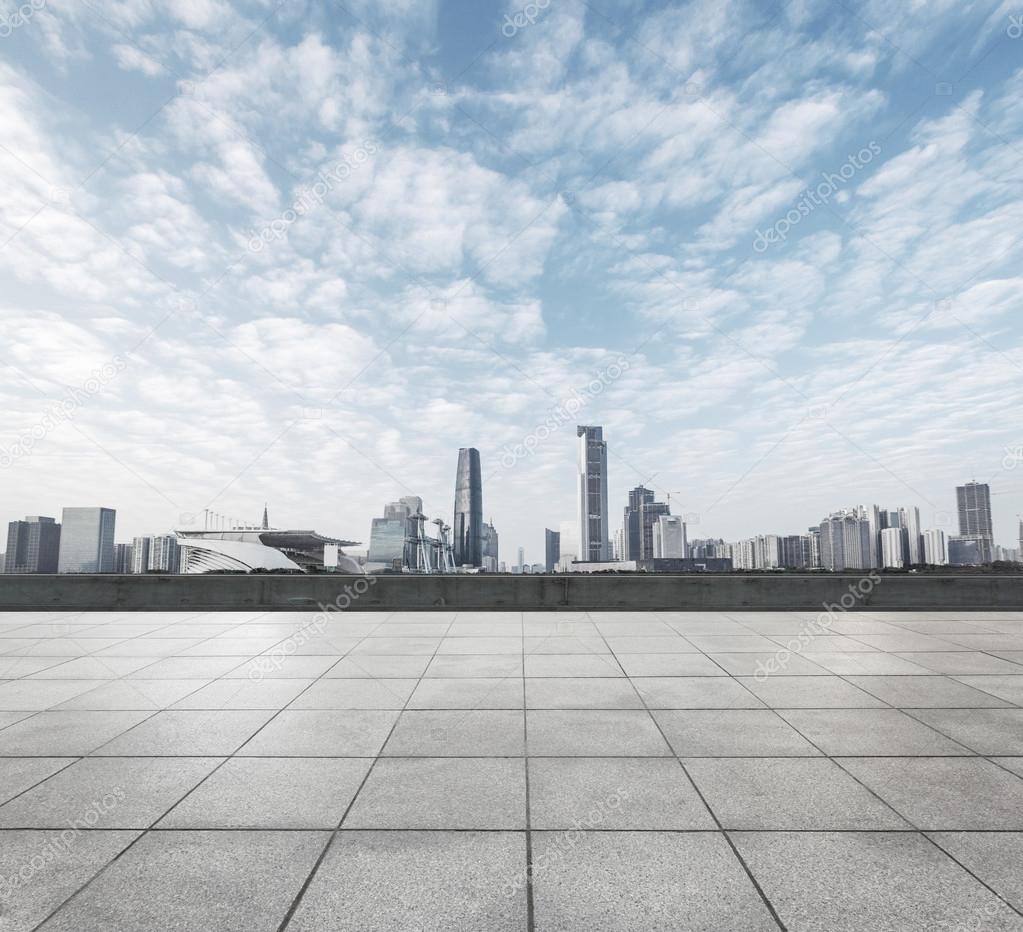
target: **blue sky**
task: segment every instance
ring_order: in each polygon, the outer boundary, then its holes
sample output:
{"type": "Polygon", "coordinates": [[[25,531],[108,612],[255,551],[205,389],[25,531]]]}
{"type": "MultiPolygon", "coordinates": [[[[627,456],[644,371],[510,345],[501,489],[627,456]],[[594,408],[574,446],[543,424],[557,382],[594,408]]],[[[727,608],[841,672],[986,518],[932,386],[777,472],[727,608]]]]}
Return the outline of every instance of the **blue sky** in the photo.
{"type": "Polygon", "coordinates": [[[0,27],[0,337],[3,347],[0,501],[6,519],[88,503],[119,508],[119,539],[173,528],[205,508],[254,519],[268,499],[274,521],[363,540],[385,501],[419,493],[431,515],[451,516],[457,448],[477,445],[484,459],[485,503],[509,560],[519,544],[540,561],[544,529],[574,516],[575,422],[603,424],[609,441],[612,513],[619,515],[627,490],[645,480],[691,518],[690,537],[800,532],[831,510],[859,503],[920,506],[924,525],[953,531],[954,486],[973,477],[993,485],[997,541],[1011,546],[1023,500],[1023,298],[1020,262],[1023,233],[1023,7],[1011,2],[581,3],[430,2],[37,1],[30,15],[0,27]]]}

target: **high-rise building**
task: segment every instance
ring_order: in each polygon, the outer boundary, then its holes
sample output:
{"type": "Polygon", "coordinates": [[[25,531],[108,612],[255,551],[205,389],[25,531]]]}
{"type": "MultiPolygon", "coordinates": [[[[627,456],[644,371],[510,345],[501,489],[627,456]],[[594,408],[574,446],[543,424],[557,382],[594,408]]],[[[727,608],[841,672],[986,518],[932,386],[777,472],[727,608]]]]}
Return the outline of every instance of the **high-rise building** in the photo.
{"type": "Polygon", "coordinates": [[[481,464],[478,450],[474,448],[460,448],[456,475],[453,534],[454,565],[476,567],[482,566],[482,534],[483,516],[481,464]]]}
{"type": "Polygon", "coordinates": [[[900,508],[900,526],[906,533],[906,557],[907,565],[913,566],[923,564],[923,543],[919,507],[900,508]]]}
{"type": "Polygon", "coordinates": [[[681,517],[667,514],[661,514],[652,528],[653,552],[653,559],[685,559],[687,546],[685,525],[681,517]]]}
{"type": "Polygon", "coordinates": [[[881,530],[888,525],[883,521],[880,508],[876,505],[860,506],[860,513],[867,518],[869,525],[869,568],[876,568],[881,566],[881,530]]]}
{"type": "Polygon", "coordinates": [[[579,551],[578,557],[580,561],[599,562],[607,561],[610,556],[608,513],[607,447],[603,437],[602,428],[598,426],[577,426],[578,452],[577,508],[579,551]]]}
{"type": "Polygon", "coordinates": [[[554,572],[561,555],[560,544],[560,532],[549,529],[545,529],[545,567],[547,572],[554,572]]]}
{"type": "Polygon", "coordinates": [[[617,559],[624,560],[634,560],[639,559],[642,553],[643,532],[642,509],[644,505],[654,503],[655,493],[641,485],[631,490],[628,494],[628,503],[624,510],[622,534],[622,547],[617,559]]]}
{"type": "Polygon", "coordinates": [[[58,568],[61,532],[61,526],[52,517],[28,516],[22,521],[9,522],[5,559],[0,566],[0,571],[10,574],[31,573],[56,573],[58,568]]]}
{"type": "Polygon", "coordinates": [[[959,538],[964,539],[974,539],[977,544],[980,563],[989,563],[993,558],[993,524],[990,497],[990,488],[987,483],[970,482],[957,488],[957,499],[959,522],[959,538]]]}
{"type": "Polygon", "coordinates": [[[141,536],[133,538],[132,545],[132,560],[131,573],[136,574],[144,574],[148,572],[151,540],[151,537],[141,536]]]}
{"type": "Polygon", "coordinates": [[[882,555],[882,564],[884,568],[903,568],[906,564],[906,556],[908,549],[907,529],[900,527],[889,527],[881,531],[882,555]]]}
{"type": "Polygon", "coordinates": [[[924,561],[927,565],[936,566],[948,565],[948,555],[945,531],[939,529],[932,529],[924,532],[923,536],[924,556],[924,561]]]}
{"type": "Polygon", "coordinates": [[[482,566],[489,572],[497,572],[500,566],[499,559],[499,538],[498,533],[492,522],[483,524],[483,561],[482,566]]]}
{"type": "Polygon", "coordinates": [[[986,562],[983,555],[982,546],[983,539],[978,537],[967,537],[961,536],[953,536],[948,539],[948,561],[951,566],[978,566],[986,562]]]}
{"type": "Polygon", "coordinates": [[[99,507],[73,507],[63,509],[58,564],[58,573],[109,573],[114,571],[114,538],[116,518],[116,510],[99,507]]]}
{"type": "Polygon", "coordinates": [[[869,518],[857,509],[853,511],[836,512],[824,519],[820,525],[820,537],[821,565],[826,569],[837,572],[853,569],[868,569],[871,558],[870,540],[871,534],[871,526],[869,518]]]}
{"type": "Polygon", "coordinates": [[[180,547],[176,535],[160,535],[149,538],[148,571],[175,574],[180,571],[180,547]]]}
{"type": "Polygon", "coordinates": [[[524,552],[524,548],[520,546],[517,551],[517,564],[520,572],[528,572],[528,570],[524,568],[525,566],[524,552]]]}
{"type": "Polygon", "coordinates": [[[810,535],[792,535],[781,538],[781,565],[786,568],[799,569],[812,567],[812,541],[810,535]]]}
{"type": "Polygon", "coordinates": [[[654,548],[653,539],[654,527],[662,516],[670,515],[670,508],[668,504],[655,502],[645,502],[641,505],[640,514],[641,536],[639,558],[643,560],[654,559],[654,548]]]}
{"type": "Polygon", "coordinates": [[[114,551],[114,572],[123,575],[131,574],[133,570],[133,545],[126,543],[116,543],[114,551]]]}
{"type": "Polygon", "coordinates": [[[385,504],[384,517],[371,519],[370,543],[367,553],[367,561],[373,563],[381,563],[392,567],[397,563],[399,569],[409,564],[409,542],[415,537],[416,533],[412,516],[422,513],[422,499],[416,496],[406,496],[395,502],[385,504]]]}

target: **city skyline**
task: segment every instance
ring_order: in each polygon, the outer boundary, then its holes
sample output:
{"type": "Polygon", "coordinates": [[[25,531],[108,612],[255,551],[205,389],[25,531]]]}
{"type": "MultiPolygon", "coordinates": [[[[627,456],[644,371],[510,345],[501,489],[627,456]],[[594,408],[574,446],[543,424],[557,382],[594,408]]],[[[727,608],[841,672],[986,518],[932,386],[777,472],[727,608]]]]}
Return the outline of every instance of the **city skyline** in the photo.
{"type": "Polygon", "coordinates": [[[575,424],[603,424],[608,443],[608,506],[615,518],[629,489],[645,483],[719,536],[735,539],[765,527],[793,533],[845,500],[916,503],[926,525],[955,508],[946,491],[972,477],[992,485],[996,535],[1004,546],[1023,497],[1023,441],[1017,419],[1023,372],[1016,185],[1023,134],[1016,107],[1023,81],[1009,13],[998,2],[891,9],[873,0],[860,13],[809,4],[772,14],[751,4],[631,4],[627,18],[564,0],[507,37],[504,8],[485,4],[422,4],[400,16],[378,5],[280,10],[268,19],[246,3],[83,17],[60,5],[47,6],[3,39],[0,112],[5,189],[0,196],[0,336],[6,349],[0,452],[0,511],[54,516],[66,502],[107,501],[121,513],[124,538],[178,527],[184,513],[246,514],[269,492],[294,522],[364,539],[381,503],[418,493],[433,516],[450,514],[450,455],[468,441],[481,451],[487,507],[508,545],[543,554],[543,529],[573,517],[548,511],[576,494],[563,466],[575,424]],[[355,94],[341,75],[374,74],[355,94]],[[553,72],[536,71],[536,60],[561,62],[553,72]],[[115,82],[123,107],[103,92],[115,82]]]}

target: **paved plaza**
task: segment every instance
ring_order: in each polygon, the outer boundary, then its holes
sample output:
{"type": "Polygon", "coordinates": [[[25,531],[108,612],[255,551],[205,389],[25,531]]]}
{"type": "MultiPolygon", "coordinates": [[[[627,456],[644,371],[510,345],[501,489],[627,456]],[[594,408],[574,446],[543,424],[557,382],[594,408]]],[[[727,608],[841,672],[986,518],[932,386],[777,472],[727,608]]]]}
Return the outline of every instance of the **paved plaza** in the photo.
{"type": "Polygon", "coordinates": [[[848,613],[830,617],[811,612],[365,613],[0,613],[0,932],[223,932],[318,932],[487,932],[649,930],[877,932],[1023,930],[1023,612],[848,613]]]}

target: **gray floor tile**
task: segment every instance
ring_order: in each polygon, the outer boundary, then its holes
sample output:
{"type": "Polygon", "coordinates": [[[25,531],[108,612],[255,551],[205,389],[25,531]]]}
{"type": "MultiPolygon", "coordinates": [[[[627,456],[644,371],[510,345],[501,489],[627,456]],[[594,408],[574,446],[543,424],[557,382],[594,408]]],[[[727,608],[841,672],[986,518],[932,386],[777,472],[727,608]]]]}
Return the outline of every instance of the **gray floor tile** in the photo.
{"type": "Polygon", "coordinates": [[[919,677],[885,676],[850,676],[849,681],[897,708],[921,708],[998,707],[1008,705],[1005,701],[975,689],[946,676],[919,677]]]}
{"type": "Polygon", "coordinates": [[[29,757],[25,758],[0,758],[0,804],[4,803],[57,772],[75,762],[76,758],[38,757],[29,757]]]}
{"type": "Polygon", "coordinates": [[[913,716],[976,752],[985,755],[1023,755],[1023,709],[919,709],[912,712],[913,716]]]}
{"type": "Polygon", "coordinates": [[[786,709],[778,713],[788,722],[829,756],[914,756],[969,755],[971,751],[899,710],[893,709],[786,709]]]}
{"type": "Polygon", "coordinates": [[[714,830],[716,824],[678,762],[668,758],[534,758],[529,763],[531,825],[533,829],[668,830],[714,830]]]}
{"type": "Polygon", "coordinates": [[[65,701],[88,691],[101,684],[104,681],[75,679],[63,680],[45,680],[23,679],[0,683],[0,711],[37,711],[49,709],[65,701]]]}
{"type": "Polygon", "coordinates": [[[221,679],[204,686],[175,703],[173,709],[202,710],[278,710],[287,705],[314,681],[299,679],[247,679],[221,679]]]}
{"type": "Polygon", "coordinates": [[[392,829],[523,830],[526,826],[526,788],[524,759],[508,758],[400,758],[378,760],[344,823],[344,828],[392,829]]]}
{"type": "Polygon", "coordinates": [[[506,655],[521,655],[523,651],[523,641],[521,635],[513,636],[465,637],[447,637],[442,639],[436,652],[439,655],[506,655]]]}
{"type": "Polygon", "coordinates": [[[1023,830],[1023,780],[982,758],[843,758],[842,766],[921,830],[1023,830]]]}
{"type": "MultiPolygon", "coordinates": [[[[137,831],[78,831],[66,826],[63,831],[0,831],[0,927],[6,932],[29,932],[108,864],[139,835],[137,831]]],[[[99,928],[82,924],[81,930],[99,928]]]]}
{"type": "Polygon", "coordinates": [[[709,655],[712,660],[730,674],[737,676],[751,676],[766,673],[792,676],[805,675],[827,676],[828,671],[817,664],[796,653],[776,651],[732,653],[714,653],[709,655]]]}
{"type": "Polygon", "coordinates": [[[945,652],[917,652],[903,655],[905,659],[925,667],[935,673],[949,675],[1008,674],[1019,673],[1021,668],[1009,661],[983,653],[968,651],[947,651],[945,652]]]}
{"type": "Polygon", "coordinates": [[[96,755],[111,756],[152,755],[165,756],[226,756],[234,753],[275,714],[265,710],[260,711],[218,710],[214,711],[168,710],[155,713],[144,722],[94,751],[96,755]]]}
{"type": "Polygon", "coordinates": [[[700,649],[696,647],[686,638],[669,631],[662,635],[640,636],[635,635],[627,636],[606,636],[607,645],[616,655],[643,654],[652,652],[665,654],[680,653],[699,653],[700,649]]]}
{"type": "Polygon", "coordinates": [[[705,709],[763,708],[763,703],[737,680],[730,678],[706,677],[639,677],[632,680],[639,694],[650,709],[705,709]]]}
{"type": "Polygon", "coordinates": [[[752,632],[741,635],[709,635],[691,634],[687,636],[687,640],[700,650],[709,654],[750,652],[761,653],[765,652],[774,653],[778,651],[779,645],[770,639],[752,632]]]}
{"type": "Polygon", "coordinates": [[[379,753],[399,714],[394,711],[340,710],[284,710],[239,750],[240,756],[331,757],[372,757],[379,753]]]}
{"type": "Polygon", "coordinates": [[[684,758],[683,762],[704,798],[725,829],[746,830],[892,830],[909,828],[906,822],[831,761],[820,758],[684,758]]]}
{"type": "Polygon", "coordinates": [[[653,714],[676,754],[681,757],[788,757],[822,756],[817,749],[772,710],[673,710],[657,711],[653,714]]]}
{"type": "Polygon", "coordinates": [[[522,711],[486,710],[417,710],[403,712],[383,752],[386,756],[419,756],[434,757],[457,756],[471,757],[482,756],[522,756],[524,746],[522,711]]]}
{"type": "Polygon", "coordinates": [[[883,653],[844,653],[805,651],[800,655],[832,673],[842,675],[927,675],[931,672],[927,668],[896,655],[883,653]]]}
{"type": "Polygon", "coordinates": [[[1019,706],[1023,706],[1023,674],[1007,675],[958,676],[954,678],[969,686],[1019,706]]]}
{"type": "Polygon", "coordinates": [[[534,654],[524,657],[524,668],[526,677],[615,677],[624,675],[620,665],[612,654],[575,655],[540,655],[534,654]]]}
{"type": "Polygon", "coordinates": [[[60,704],[57,708],[64,710],[77,710],[112,711],[121,710],[158,711],[169,707],[186,696],[204,686],[204,681],[193,679],[165,680],[126,680],[105,683],[60,704]]]}
{"type": "Polygon", "coordinates": [[[923,837],[914,833],[743,833],[732,834],[735,844],[787,928],[796,932],[955,932],[975,928],[990,932],[1020,932],[1021,920],[983,886],[923,837]]]}
{"type": "Polygon", "coordinates": [[[87,754],[146,719],[153,713],[121,711],[49,711],[32,716],[5,729],[0,740],[0,756],[79,756],[87,754]]]}
{"type": "Polygon", "coordinates": [[[582,677],[578,678],[556,677],[552,678],[529,678],[525,680],[526,707],[532,709],[629,709],[642,708],[642,703],[630,680],[624,677],[611,678],[582,677]]]}
{"type": "Polygon", "coordinates": [[[356,658],[348,657],[339,660],[324,674],[324,678],[413,678],[423,676],[430,662],[429,656],[409,656],[363,655],[356,658]]]}
{"type": "Polygon", "coordinates": [[[485,656],[463,655],[439,655],[430,660],[425,676],[447,678],[459,677],[480,678],[496,678],[521,677],[523,669],[523,658],[513,655],[491,655],[485,656]]]}
{"type": "Polygon", "coordinates": [[[219,758],[190,757],[186,758],[85,758],[63,770],[0,808],[0,828],[62,828],[72,823],[83,829],[90,828],[115,829],[146,828],[156,821],[221,762],[219,758]]]}
{"type": "Polygon", "coordinates": [[[245,662],[224,674],[224,679],[289,679],[312,680],[324,675],[334,667],[341,659],[341,655],[286,655],[276,652],[271,652],[245,662]]]}
{"type": "Polygon", "coordinates": [[[486,678],[475,678],[461,677],[443,678],[437,677],[420,679],[408,704],[408,709],[522,709],[524,702],[523,681],[522,677],[486,678]]]}
{"type": "Polygon", "coordinates": [[[159,660],[128,675],[127,679],[194,679],[211,680],[224,675],[252,659],[244,656],[234,657],[192,657],[184,658],[178,657],[159,660]]]}
{"type": "Polygon", "coordinates": [[[770,675],[764,678],[742,677],[736,679],[771,708],[859,708],[884,707],[884,702],[853,684],[835,676],[826,677],[770,675]]]}
{"type": "Polygon", "coordinates": [[[1018,910],[1023,910],[1023,833],[1000,832],[986,833],[982,832],[942,833],[928,833],[936,843],[969,871],[986,884],[1018,910]]]}
{"type": "Polygon", "coordinates": [[[363,780],[372,762],[369,758],[234,758],[229,760],[184,799],[160,821],[158,828],[193,829],[335,829],[363,780]]]}
{"type": "Polygon", "coordinates": [[[604,639],[594,632],[591,636],[573,635],[555,635],[524,637],[522,646],[524,654],[609,654],[611,650],[604,639]]]}
{"type": "Polygon", "coordinates": [[[533,868],[536,929],[541,931],[583,929],[598,932],[699,930],[705,932],[774,932],[776,924],[724,838],[718,833],[602,832],[534,832],[533,837],[533,868]]]}
{"type": "Polygon", "coordinates": [[[634,653],[619,655],[618,660],[626,675],[633,677],[642,676],[726,676],[725,671],[711,658],[703,654],[695,653],[675,653],[665,654],[634,653]]]}
{"type": "Polygon", "coordinates": [[[615,756],[619,757],[666,756],[672,753],[647,711],[608,711],[576,710],[568,711],[532,710],[527,712],[528,753],[533,756],[615,756]]]}
{"type": "Polygon", "coordinates": [[[47,932],[115,929],[119,932],[152,932],[156,930],[215,929],[219,932],[275,932],[330,836],[323,832],[228,832],[149,832],[42,927],[47,932]]]}
{"type": "Polygon", "coordinates": [[[414,679],[322,679],[303,691],[291,705],[291,709],[400,709],[404,707],[418,681],[414,679]]]}
{"type": "Polygon", "coordinates": [[[288,927],[288,932],[371,932],[479,930],[489,932],[521,932],[527,927],[526,882],[526,846],[524,833],[489,832],[351,831],[338,834],[310,885],[288,927]]]}

